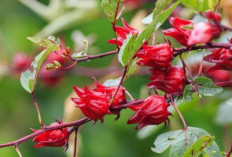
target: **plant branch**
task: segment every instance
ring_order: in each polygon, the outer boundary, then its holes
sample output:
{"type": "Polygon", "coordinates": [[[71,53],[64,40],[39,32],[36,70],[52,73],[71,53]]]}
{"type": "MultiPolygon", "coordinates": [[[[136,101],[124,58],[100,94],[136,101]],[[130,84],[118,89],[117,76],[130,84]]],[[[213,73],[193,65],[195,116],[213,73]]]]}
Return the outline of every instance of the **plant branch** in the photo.
{"type": "Polygon", "coordinates": [[[220,43],[212,42],[210,43],[198,46],[187,47],[181,48],[174,48],[174,50],[176,53],[175,52],[174,57],[176,57],[180,55],[185,52],[187,52],[193,50],[206,49],[217,48],[221,48],[230,49],[232,46],[232,44],[230,43],[220,43]]]}
{"type": "Polygon", "coordinates": [[[41,126],[42,129],[44,126],[41,116],[40,112],[37,101],[36,100],[34,92],[34,90],[31,94],[33,100],[36,110],[38,116],[39,122],[41,126]]]}
{"type": "Polygon", "coordinates": [[[226,155],[226,157],[230,157],[230,156],[232,153],[232,144],[226,155]]]}
{"type": "Polygon", "coordinates": [[[91,55],[81,58],[78,59],[70,58],[74,61],[81,62],[90,60],[94,59],[101,58],[115,54],[119,53],[118,52],[118,50],[113,50],[115,51],[110,51],[108,52],[95,55],[91,55]]]}

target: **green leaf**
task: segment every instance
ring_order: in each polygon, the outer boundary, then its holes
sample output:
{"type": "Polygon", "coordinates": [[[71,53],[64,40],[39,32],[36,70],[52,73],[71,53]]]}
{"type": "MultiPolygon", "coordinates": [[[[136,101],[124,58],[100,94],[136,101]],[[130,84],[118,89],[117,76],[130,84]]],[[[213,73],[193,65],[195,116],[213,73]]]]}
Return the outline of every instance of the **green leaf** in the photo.
{"type": "Polygon", "coordinates": [[[118,59],[123,66],[129,65],[128,64],[131,60],[135,54],[137,52],[134,49],[134,43],[137,37],[137,33],[136,35],[129,34],[128,36],[127,34],[127,38],[123,41],[123,44],[120,50],[118,55],[118,59]]]}
{"type": "Polygon", "coordinates": [[[105,13],[108,17],[108,18],[113,24],[115,17],[115,13],[117,9],[120,9],[118,8],[117,7],[118,1],[121,1],[119,2],[120,4],[118,5],[122,6],[120,5],[122,4],[124,0],[102,0],[102,1],[101,5],[105,13]]]}
{"type": "Polygon", "coordinates": [[[198,157],[204,149],[204,148],[208,146],[214,141],[214,137],[208,136],[203,136],[200,138],[190,147],[183,153],[183,157],[198,157]]]}
{"type": "Polygon", "coordinates": [[[202,12],[209,10],[213,10],[217,4],[217,0],[190,0],[192,1],[188,0],[180,0],[181,3],[187,7],[193,9],[197,11],[202,12]]]}
{"type": "Polygon", "coordinates": [[[200,84],[199,88],[197,89],[199,89],[199,93],[205,96],[213,96],[223,91],[223,88],[216,86],[214,84],[212,80],[208,78],[204,77],[201,77],[197,78],[193,81],[197,84],[200,84]]]}
{"type": "Polygon", "coordinates": [[[137,68],[137,66],[136,62],[137,62],[135,58],[130,64],[129,64],[127,73],[126,74],[127,79],[128,78],[132,75],[133,75],[137,68]]]}
{"type": "Polygon", "coordinates": [[[134,48],[136,53],[138,51],[144,42],[148,40],[154,31],[158,29],[171,14],[177,6],[178,6],[179,2],[177,2],[175,3],[167,9],[161,12],[155,17],[154,18],[154,19],[145,29],[138,37],[135,42],[135,46],[134,48]]]}
{"type": "Polygon", "coordinates": [[[216,122],[221,125],[231,124],[232,122],[232,99],[230,99],[225,102],[219,105],[218,114],[217,112],[216,122]]]}
{"type": "Polygon", "coordinates": [[[34,71],[33,73],[29,70],[26,71],[21,74],[20,82],[23,87],[27,92],[31,93],[33,91],[35,84],[35,78],[34,80],[35,76],[35,75],[34,71]]]}
{"type": "Polygon", "coordinates": [[[43,39],[39,37],[27,37],[27,39],[36,44],[43,47],[47,48],[53,46],[54,44],[59,45],[60,45],[60,41],[59,39],[54,37],[55,36],[50,36],[46,39],[43,39]]]}
{"type": "MultiPolygon", "coordinates": [[[[192,127],[188,127],[187,132],[187,136],[188,138],[187,143],[188,141],[188,146],[186,149],[186,136],[183,130],[172,131],[165,133],[162,134],[157,137],[154,143],[155,147],[151,150],[157,153],[161,153],[168,149],[170,146],[170,157],[182,157],[185,151],[191,148],[192,145],[196,142],[203,136],[208,136],[212,137],[204,130],[199,128],[192,127]]],[[[207,146],[203,148],[204,153],[210,154],[211,156],[209,157],[222,157],[222,156],[216,143],[212,141],[212,145],[207,145],[207,146]]]]}
{"type": "Polygon", "coordinates": [[[46,40],[44,39],[40,40],[39,38],[35,37],[31,38],[31,37],[28,39],[32,40],[32,41],[44,46],[44,45],[49,46],[34,58],[36,59],[32,62],[33,71],[32,72],[29,70],[26,71],[21,74],[20,82],[24,89],[30,93],[31,93],[34,91],[37,80],[38,75],[41,68],[43,64],[47,57],[50,53],[59,49],[59,45],[58,45],[54,42],[52,42],[50,43],[50,40],[46,39],[46,40]],[[49,42],[47,42],[48,40],[49,42]]]}
{"type": "Polygon", "coordinates": [[[184,94],[183,96],[186,101],[191,101],[192,99],[192,85],[188,85],[185,87],[184,94]]]}
{"type": "Polygon", "coordinates": [[[171,1],[172,0],[159,0],[156,2],[156,6],[152,13],[145,18],[143,19],[143,23],[146,24],[150,24],[153,20],[160,12],[166,8],[167,8],[171,1]]]}

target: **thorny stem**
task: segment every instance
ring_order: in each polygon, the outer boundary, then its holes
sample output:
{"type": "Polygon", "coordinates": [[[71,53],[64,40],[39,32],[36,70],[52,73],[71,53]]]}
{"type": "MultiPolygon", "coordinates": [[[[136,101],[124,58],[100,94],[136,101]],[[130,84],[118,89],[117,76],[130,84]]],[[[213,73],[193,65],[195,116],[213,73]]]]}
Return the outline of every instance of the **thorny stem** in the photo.
{"type": "Polygon", "coordinates": [[[33,100],[36,110],[38,116],[39,122],[41,126],[42,129],[44,126],[44,124],[42,120],[40,112],[37,101],[36,100],[34,92],[34,90],[31,94],[33,100]]]}
{"type": "Polygon", "coordinates": [[[78,129],[77,127],[75,131],[74,144],[74,148],[73,157],[76,157],[77,143],[77,133],[78,129]]]}
{"type": "Polygon", "coordinates": [[[185,137],[187,138],[185,138],[186,142],[186,149],[188,146],[188,142],[187,129],[187,125],[184,119],[184,118],[178,108],[175,104],[173,99],[171,96],[171,103],[174,108],[178,114],[181,119],[184,126],[185,137]]]}

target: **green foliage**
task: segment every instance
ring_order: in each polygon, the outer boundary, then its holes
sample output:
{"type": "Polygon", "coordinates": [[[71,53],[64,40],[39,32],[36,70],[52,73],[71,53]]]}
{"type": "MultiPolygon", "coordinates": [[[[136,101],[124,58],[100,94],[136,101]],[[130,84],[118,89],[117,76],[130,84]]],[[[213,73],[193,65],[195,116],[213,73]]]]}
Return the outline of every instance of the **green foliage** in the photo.
{"type": "MultiPolygon", "coordinates": [[[[189,149],[193,149],[196,151],[202,151],[206,154],[207,154],[211,157],[222,157],[222,156],[216,143],[214,142],[211,143],[206,146],[200,148],[203,148],[201,149],[197,149],[197,148],[201,143],[201,139],[200,142],[198,141],[203,135],[203,137],[207,136],[211,138],[212,140],[212,137],[205,130],[198,128],[192,127],[188,127],[187,132],[187,141],[186,139],[186,135],[184,131],[182,130],[172,131],[165,133],[162,134],[157,137],[154,143],[155,147],[151,150],[157,153],[161,153],[168,149],[170,146],[170,157],[181,157],[187,152],[188,154],[189,149]],[[186,149],[186,141],[188,145],[186,149]]],[[[199,152],[194,152],[197,153],[201,153],[199,152]]]]}
{"type": "MultiPolygon", "coordinates": [[[[223,88],[216,86],[214,84],[212,80],[208,78],[204,77],[199,77],[194,80],[194,85],[198,86],[199,87],[195,87],[198,88],[199,95],[200,94],[201,94],[205,96],[213,96],[223,91],[223,88]]],[[[188,101],[191,101],[192,99],[191,94],[192,96],[192,90],[194,89],[196,89],[192,87],[192,84],[185,86],[184,95],[184,99],[188,101]]]]}
{"type": "Polygon", "coordinates": [[[114,24],[115,16],[118,16],[116,15],[115,14],[117,9],[120,9],[116,6],[118,6],[118,2],[119,2],[119,6],[121,6],[121,4],[122,4],[124,0],[102,0],[102,1],[101,5],[105,13],[108,17],[108,18],[112,24],[113,22],[114,24]]]}
{"type": "Polygon", "coordinates": [[[148,24],[149,24],[153,21],[154,17],[155,17],[170,4],[171,0],[159,0],[156,2],[156,6],[152,13],[150,15],[143,19],[143,23],[148,24]]]}
{"type": "Polygon", "coordinates": [[[221,125],[224,125],[232,123],[232,99],[230,99],[225,102],[219,105],[219,108],[216,119],[216,122],[221,125]]]}
{"type": "Polygon", "coordinates": [[[32,71],[28,70],[22,73],[21,76],[20,80],[21,84],[26,91],[30,93],[31,93],[34,91],[37,80],[38,75],[40,70],[41,70],[42,65],[46,59],[49,54],[53,51],[55,51],[59,49],[59,45],[52,41],[48,39],[40,39],[36,37],[30,37],[29,40],[30,40],[37,44],[41,46],[46,47],[46,49],[41,52],[41,53],[36,56],[34,61],[32,63],[33,70],[32,71]]]}
{"type": "MultiPolygon", "coordinates": [[[[155,32],[164,22],[171,14],[177,6],[178,6],[179,2],[177,2],[175,3],[167,9],[163,11],[161,11],[156,17],[152,17],[154,18],[153,20],[144,30],[138,37],[135,42],[135,45],[134,50],[137,51],[139,50],[143,43],[149,39],[153,32],[155,32]]],[[[156,11],[155,9],[154,11],[156,11]]]]}
{"type": "Polygon", "coordinates": [[[208,146],[214,141],[214,137],[208,136],[203,136],[200,138],[191,146],[183,153],[183,157],[190,157],[188,156],[194,157],[198,157],[204,149],[204,148],[208,146]]]}
{"type": "Polygon", "coordinates": [[[195,10],[201,12],[203,12],[207,10],[213,10],[217,4],[218,1],[216,0],[180,0],[181,3],[187,7],[195,10]]]}
{"type": "Polygon", "coordinates": [[[123,44],[120,50],[118,55],[118,59],[123,66],[127,66],[129,62],[130,62],[134,55],[135,55],[136,51],[134,51],[134,43],[137,37],[137,33],[136,35],[129,34],[128,36],[127,34],[127,39],[123,41],[123,44]]]}

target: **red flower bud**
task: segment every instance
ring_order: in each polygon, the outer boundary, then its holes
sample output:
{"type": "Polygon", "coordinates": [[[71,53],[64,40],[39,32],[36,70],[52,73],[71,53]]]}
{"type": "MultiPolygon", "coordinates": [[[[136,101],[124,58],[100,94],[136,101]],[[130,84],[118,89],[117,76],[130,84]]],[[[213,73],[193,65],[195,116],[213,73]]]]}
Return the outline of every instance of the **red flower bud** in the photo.
{"type": "Polygon", "coordinates": [[[13,70],[18,74],[20,74],[30,68],[32,60],[31,57],[28,56],[24,53],[18,53],[13,56],[12,65],[13,70]]]}
{"type": "Polygon", "coordinates": [[[156,96],[151,95],[153,96],[149,96],[143,103],[139,105],[141,107],[137,108],[137,109],[135,114],[129,119],[127,123],[130,124],[138,123],[138,125],[136,128],[136,129],[140,129],[148,125],[156,125],[160,124],[164,122],[165,123],[169,120],[167,116],[171,115],[169,111],[167,109],[169,105],[166,101],[164,97],[165,96],[161,96],[155,95],[156,96]]]}
{"type": "Polygon", "coordinates": [[[188,44],[189,45],[201,44],[210,42],[213,38],[216,38],[220,36],[221,30],[217,25],[208,23],[201,22],[194,25],[194,29],[192,31],[190,37],[189,35],[188,44]]]}
{"type": "Polygon", "coordinates": [[[219,13],[211,11],[208,11],[200,14],[209,20],[215,21],[216,22],[220,22],[221,20],[221,15],[219,13]]]}
{"type": "Polygon", "coordinates": [[[46,86],[51,87],[55,86],[62,82],[63,78],[64,78],[64,74],[63,71],[59,70],[52,71],[48,70],[43,66],[39,74],[39,76],[41,79],[41,80],[46,86]]]}
{"type": "Polygon", "coordinates": [[[148,87],[151,88],[159,89],[169,94],[171,94],[179,92],[183,90],[187,82],[187,80],[184,69],[180,67],[174,66],[173,66],[169,69],[165,71],[164,71],[160,69],[154,69],[156,68],[151,69],[151,72],[153,76],[150,77],[151,82],[149,84],[148,82],[148,87]]]}
{"type": "Polygon", "coordinates": [[[127,37],[127,34],[128,36],[131,32],[132,35],[138,34],[136,33],[139,33],[139,31],[129,26],[129,24],[123,19],[122,18],[123,27],[116,26],[115,28],[116,36],[117,34],[117,39],[114,39],[108,40],[108,43],[117,45],[122,46],[123,42],[127,37]]]}
{"type": "Polygon", "coordinates": [[[137,64],[146,66],[150,66],[156,68],[167,68],[171,65],[171,61],[173,56],[173,50],[170,45],[171,44],[166,43],[165,44],[161,44],[153,46],[149,46],[143,45],[143,50],[137,52],[136,55],[140,60],[137,63],[137,64]]]}
{"type": "MultiPolygon", "coordinates": [[[[99,92],[103,94],[106,94],[108,100],[111,102],[116,92],[118,87],[116,86],[110,87],[104,86],[100,84],[96,81],[95,80],[96,86],[97,87],[93,90],[96,92],[99,92]]],[[[112,105],[114,107],[119,106],[121,104],[125,103],[126,101],[125,88],[120,87],[115,98],[114,99],[112,105]]]]}
{"type": "MultiPolygon", "coordinates": [[[[43,133],[37,136],[33,139],[33,142],[39,143],[34,146],[35,148],[44,147],[59,147],[66,146],[68,144],[69,134],[67,128],[63,128],[61,129],[51,130],[43,133]]],[[[60,122],[53,123],[49,126],[57,126],[63,123],[61,122],[63,121],[58,121],[60,122]]],[[[32,131],[36,132],[39,130],[34,130],[32,131]]]]}
{"type": "Polygon", "coordinates": [[[212,63],[216,63],[216,65],[210,69],[210,71],[219,70],[223,70],[221,69],[228,70],[232,71],[232,50],[220,48],[218,49],[214,49],[210,51],[213,53],[204,57],[204,60],[212,63]]]}
{"type": "Polygon", "coordinates": [[[82,89],[76,86],[74,86],[74,89],[79,98],[72,98],[72,101],[76,103],[77,104],[76,107],[79,107],[84,115],[87,117],[91,118],[92,120],[96,121],[100,119],[102,123],[104,120],[104,116],[109,113],[110,113],[109,109],[110,105],[109,98],[108,100],[107,95],[100,92],[95,91],[91,91],[86,87],[83,88],[85,89],[82,89]]]}
{"type": "Polygon", "coordinates": [[[169,20],[170,23],[173,28],[167,29],[168,30],[163,30],[164,35],[170,36],[174,38],[181,44],[185,46],[189,45],[188,44],[188,39],[191,33],[191,30],[186,28],[183,28],[189,25],[192,26],[193,24],[193,22],[189,20],[185,20],[180,18],[176,16],[174,17],[170,17],[169,20]]]}
{"type": "Polygon", "coordinates": [[[206,73],[208,77],[217,82],[222,82],[231,80],[231,75],[229,71],[223,70],[213,70],[215,71],[211,71],[206,73]]]}

